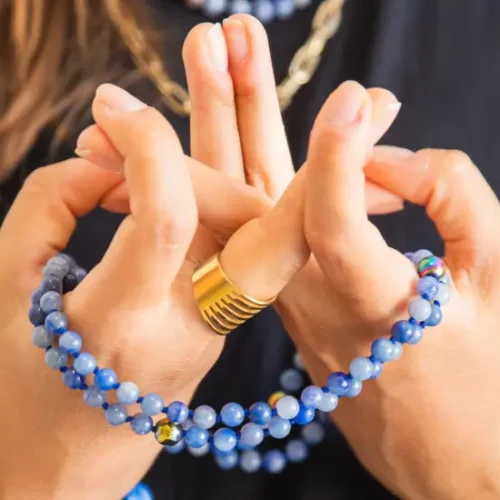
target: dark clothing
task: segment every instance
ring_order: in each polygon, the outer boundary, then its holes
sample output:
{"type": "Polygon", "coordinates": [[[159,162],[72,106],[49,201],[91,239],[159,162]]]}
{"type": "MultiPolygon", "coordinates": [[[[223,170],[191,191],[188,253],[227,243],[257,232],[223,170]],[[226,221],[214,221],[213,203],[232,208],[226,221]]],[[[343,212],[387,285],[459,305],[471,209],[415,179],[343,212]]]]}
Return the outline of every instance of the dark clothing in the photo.
{"type": "MultiPolygon", "coordinates": [[[[461,149],[471,156],[495,190],[500,191],[500,142],[497,137],[500,103],[497,87],[500,76],[500,2],[496,0],[347,0],[340,30],[328,44],[320,65],[312,81],[299,92],[284,115],[290,145],[297,167],[304,161],[313,120],[330,92],[343,80],[354,79],[368,87],[379,86],[392,90],[403,104],[400,116],[382,142],[414,149],[429,147],[461,149]]],[[[175,500],[209,499],[226,500],[265,500],[387,499],[392,498],[358,463],[340,433],[332,427],[327,438],[302,465],[290,465],[279,477],[266,474],[246,475],[238,470],[221,472],[211,457],[193,458],[187,453],[177,456],[161,455],[147,478],[158,499],[175,500]]],[[[219,409],[227,401],[237,401],[245,405],[265,398],[278,388],[279,373],[290,364],[293,348],[273,311],[267,311],[239,331],[230,335],[222,357],[201,385],[193,405],[208,403],[219,409]]],[[[427,248],[439,253],[442,249],[435,230],[421,208],[409,206],[402,213],[374,219],[390,245],[403,251],[427,248]]],[[[81,220],[68,250],[86,268],[92,267],[101,257],[121,218],[98,210],[81,220]]],[[[286,21],[273,23],[267,26],[278,82],[285,76],[290,59],[309,34],[315,5],[286,21]]],[[[156,8],[161,8],[169,71],[177,80],[185,83],[181,62],[181,45],[190,28],[205,18],[176,3],[156,0],[156,8]]],[[[165,112],[181,138],[187,152],[189,148],[189,120],[165,112]]],[[[28,170],[37,167],[44,157],[44,141],[25,163],[28,170]]],[[[19,188],[22,170],[3,189],[4,199],[12,198],[19,188]]]]}

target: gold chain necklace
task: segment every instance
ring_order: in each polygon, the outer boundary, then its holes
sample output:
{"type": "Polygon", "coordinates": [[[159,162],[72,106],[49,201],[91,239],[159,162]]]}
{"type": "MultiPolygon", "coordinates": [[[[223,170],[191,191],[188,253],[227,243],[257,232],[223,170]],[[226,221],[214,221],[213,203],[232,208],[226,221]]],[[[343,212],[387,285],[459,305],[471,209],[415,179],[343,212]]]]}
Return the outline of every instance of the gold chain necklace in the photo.
{"type": "MultiPolygon", "coordinates": [[[[277,92],[282,112],[286,109],[300,88],[310,81],[318,66],[326,44],[337,32],[341,22],[342,10],[345,0],[323,0],[318,7],[313,18],[311,32],[306,41],[295,53],[288,68],[288,74],[277,87],[277,92]]],[[[181,116],[189,116],[191,111],[191,105],[188,92],[184,87],[169,77],[164,70],[161,59],[150,47],[141,31],[132,23],[124,29],[125,41],[132,53],[137,66],[141,72],[150,78],[157,88],[169,109],[181,116]]]]}

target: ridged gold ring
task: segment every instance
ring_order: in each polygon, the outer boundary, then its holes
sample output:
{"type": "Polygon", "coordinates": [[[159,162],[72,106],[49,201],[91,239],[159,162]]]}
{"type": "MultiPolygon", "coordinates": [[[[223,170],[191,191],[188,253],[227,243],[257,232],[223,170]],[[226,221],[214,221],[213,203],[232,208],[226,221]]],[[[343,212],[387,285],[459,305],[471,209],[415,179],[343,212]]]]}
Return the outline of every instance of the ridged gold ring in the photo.
{"type": "Polygon", "coordinates": [[[266,300],[256,299],[238,290],[236,286],[229,280],[220,264],[220,255],[216,254],[194,271],[192,278],[195,298],[201,314],[204,319],[215,332],[221,335],[226,335],[275,301],[276,297],[266,300]]]}

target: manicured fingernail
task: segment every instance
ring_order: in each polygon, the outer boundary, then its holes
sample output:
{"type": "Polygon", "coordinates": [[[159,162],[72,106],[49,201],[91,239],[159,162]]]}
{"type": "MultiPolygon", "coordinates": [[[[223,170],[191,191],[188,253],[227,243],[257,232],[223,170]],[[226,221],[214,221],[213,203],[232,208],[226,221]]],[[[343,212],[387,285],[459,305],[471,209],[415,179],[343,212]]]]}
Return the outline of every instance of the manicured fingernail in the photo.
{"type": "Polygon", "coordinates": [[[96,98],[105,104],[109,108],[113,110],[129,112],[139,111],[146,108],[147,105],[123,89],[111,84],[103,84],[98,87],[96,91],[96,98]]]}
{"type": "Polygon", "coordinates": [[[415,156],[414,152],[408,149],[398,147],[390,146],[377,146],[373,151],[371,156],[371,160],[376,162],[390,165],[394,165],[398,166],[403,161],[411,159],[415,156]]]}
{"type": "Polygon", "coordinates": [[[123,168],[122,162],[119,161],[115,158],[110,157],[101,153],[95,152],[89,149],[79,149],[75,149],[75,154],[81,158],[82,158],[97,166],[109,171],[121,173],[123,168]]]}
{"type": "Polygon", "coordinates": [[[352,124],[363,117],[365,105],[367,102],[367,92],[361,85],[355,82],[348,81],[341,84],[335,92],[331,96],[327,104],[327,113],[329,121],[335,125],[340,127],[352,124]]]}
{"type": "Polygon", "coordinates": [[[208,32],[207,37],[208,51],[214,67],[218,71],[223,72],[227,72],[228,66],[228,53],[225,39],[221,25],[218,23],[213,25],[208,32]]]}
{"type": "Polygon", "coordinates": [[[402,104],[401,102],[397,101],[398,102],[393,102],[388,104],[386,108],[386,110],[390,112],[395,114],[398,113],[401,108],[402,104]]]}
{"type": "Polygon", "coordinates": [[[226,37],[228,49],[228,55],[230,63],[234,65],[243,63],[247,57],[248,53],[248,46],[247,31],[244,23],[237,19],[230,18],[223,20],[224,33],[226,37]]]}

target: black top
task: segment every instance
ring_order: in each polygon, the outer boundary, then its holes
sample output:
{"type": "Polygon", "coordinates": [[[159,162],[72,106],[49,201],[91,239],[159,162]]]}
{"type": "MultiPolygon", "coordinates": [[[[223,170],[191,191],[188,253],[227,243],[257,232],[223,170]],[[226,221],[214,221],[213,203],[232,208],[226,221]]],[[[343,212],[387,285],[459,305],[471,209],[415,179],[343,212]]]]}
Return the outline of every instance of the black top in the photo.
{"type": "MultiPolygon", "coordinates": [[[[314,118],[328,95],[338,84],[347,79],[357,80],[366,86],[380,86],[392,90],[403,104],[399,119],[382,142],[414,149],[429,147],[462,149],[472,157],[496,191],[500,191],[500,142],[497,137],[500,103],[497,88],[500,77],[500,1],[492,0],[347,0],[340,32],[329,43],[317,72],[311,82],[299,92],[284,116],[295,165],[300,165],[305,158],[309,134],[314,118]]],[[[333,427],[325,442],[313,451],[306,463],[290,466],[279,477],[262,473],[246,475],[238,470],[221,472],[210,457],[194,458],[187,453],[177,456],[161,455],[147,479],[157,498],[169,500],[213,499],[248,500],[284,499],[291,500],[364,499],[393,499],[358,463],[341,435],[333,427]]],[[[206,403],[218,408],[232,399],[247,404],[265,398],[277,388],[280,371],[291,364],[292,346],[274,313],[267,310],[254,321],[230,336],[221,359],[200,386],[194,405],[206,403]]],[[[390,245],[403,251],[425,247],[440,253],[441,243],[421,208],[407,207],[403,212],[375,220],[390,245]]],[[[68,250],[85,267],[92,267],[101,258],[121,218],[98,210],[81,220],[68,250]]],[[[181,62],[181,45],[190,28],[205,19],[177,3],[155,0],[163,15],[161,26],[165,33],[169,71],[178,81],[185,82],[181,62]]],[[[286,21],[273,23],[267,26],[278,81],[284,77],[291,57],[308,35],[315,5],[286,21]]],[[[14,196],[25,172],[45,162],[46,142],[42,141],[2,192],[4,203],[14,196]]],[[[166,112],[188,152],[189,121],[166,112]]],[[[70,156],[74,145],[69,143],[61,158],[70,156]]]]}

